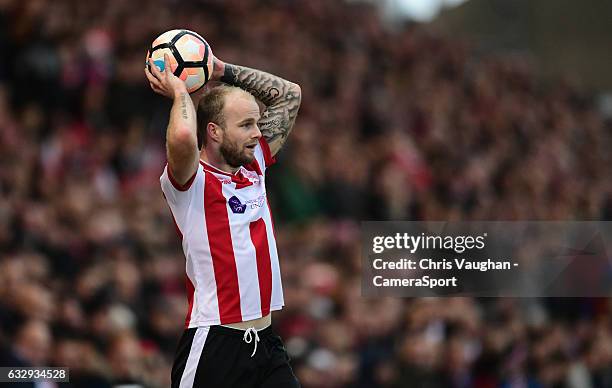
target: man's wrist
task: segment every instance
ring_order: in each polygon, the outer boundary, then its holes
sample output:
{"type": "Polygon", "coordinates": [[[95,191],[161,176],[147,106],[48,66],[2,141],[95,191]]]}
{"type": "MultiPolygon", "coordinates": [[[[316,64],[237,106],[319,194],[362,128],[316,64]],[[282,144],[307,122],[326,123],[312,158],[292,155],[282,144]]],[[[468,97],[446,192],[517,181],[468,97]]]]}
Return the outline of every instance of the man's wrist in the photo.
{"type": "Polygon", "coordinates": [[[215,57],[214,59],[213,66],[213,71],[210,80],[215,81],[222,81],[222,79],[226,70],[226,64],[222,61],[215,57]]]}
{"type": "Polygon", "coordinates": [[[229,85],[235,86],[239,86],[237,82],[236,73],[237,75],[237,67],[233,65],[229,64],[225,64],[223,73],[221,77],[220,76],[220,81],[229,85]]]}
{"type": "Polygon", "coordinates": [[[173,91],[173,99],[176,99],[185,94],[189,94],[185,86],[181,88],[178,88],[173,91]]]}

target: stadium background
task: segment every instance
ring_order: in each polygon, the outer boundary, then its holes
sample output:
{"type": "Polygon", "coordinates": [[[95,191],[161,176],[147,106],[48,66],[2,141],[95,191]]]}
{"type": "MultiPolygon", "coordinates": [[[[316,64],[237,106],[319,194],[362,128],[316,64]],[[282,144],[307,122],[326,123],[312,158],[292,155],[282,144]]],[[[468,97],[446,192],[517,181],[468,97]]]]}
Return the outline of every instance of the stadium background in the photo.
{"type": "MultiPolygon", "coordinates": [[[[305,388],[350,387],[612,387],[612,299],[568,299],[448,298],[442,299],[360,298],[359,220],[608,220],[612,217],[610,105],[604,94],[609,74],[586,64],[581,72],[566,72],[571,63],[594,62],[598,46],[573,37],[575,47],[591,46],[591,54],[565,52],[565,40],[542,51],[523,43],[532,41],[520,23],[542,20],[507,2],[474,0],[426,25],[380,17],[379,9],[369,2],[217,0],[195,2],[161,1],[0,0],[0,359],[5,366],[54,365],[71,367],[72,387],[105,387],[130,382],[152,387],[168,387],[173,352],[185,317],[183,257],[158,181],[164,162],[164,131],[170,103],[150,91],[142,72],[147,45],[162,31],[185,26],[204,35],[220,59],[272,72],[303,85],[303,103],[294,131],[269,176],[269,191],[276,222],[287,307],[273,319],[293,359],[294,368],[305,388]],[[556,53],[571,61],[554,60],[556,53]],[[497,25],[507,33],[494,34],[497,25]]],[[[543,30],[538,43],[568,33],[563,29],[543,30]]],[[[598,41],[610,45],[609,33],[598,41]]]]}

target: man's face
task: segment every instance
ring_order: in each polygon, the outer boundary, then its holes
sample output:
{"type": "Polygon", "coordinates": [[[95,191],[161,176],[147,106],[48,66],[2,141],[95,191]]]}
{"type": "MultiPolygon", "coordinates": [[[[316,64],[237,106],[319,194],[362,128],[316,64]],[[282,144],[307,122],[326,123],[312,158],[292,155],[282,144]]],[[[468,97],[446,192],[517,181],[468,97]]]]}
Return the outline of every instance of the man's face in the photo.
{"type": "Polygon", "coordinates": [[[261,136],[262,136],[257,124],[260,117],[259,107],[253,97],[245,93],[237,92],[233,92],[225,97],[224,114],[225,122],[222,142],[220,147],[220,151],[228,164],[232,167],[236,168],[251,163],[254,159],[254,150],[261,136]]]}

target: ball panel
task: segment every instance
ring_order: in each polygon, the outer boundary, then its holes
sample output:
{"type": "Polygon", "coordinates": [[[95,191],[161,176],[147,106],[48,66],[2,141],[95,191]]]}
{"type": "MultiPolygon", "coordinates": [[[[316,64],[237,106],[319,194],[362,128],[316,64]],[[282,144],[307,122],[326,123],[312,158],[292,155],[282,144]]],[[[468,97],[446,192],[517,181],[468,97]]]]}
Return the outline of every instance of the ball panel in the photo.
{"type": "Polygon", "coordinates": [[[191,93],[195,91],[201,87],[205,84],[206,80],[205,74],[203,68],[188,68],[184,69],[181,75],[185,77],[184,80],[187,87],[188,92],[191,93]]]}
{"type": "Polygon", "coordinates": [[[164,71],[165,67],[164,58],[164,54],[168,54],[170,62],[170,67],[173,73],[177,69],[178,65],[178,62],[169,48],[162,48],[155,50],[151,53],[151,57],[156,65],[160,71],[164,71]]]}
{"type": "Polygon", "coordinates": [[[206,44],[208,44],[204,38],[199,34],[193,31],[189,30],[183,30],[189,33],[191,35],[197,38],[201,41],[205,43],[206,44]]]}
{"type": "Polygon", "coordinates": [[[214,57],[211,49],[209,45],[208,47],[208,53],[207,64],[206,64],[208,71],[209,77],[213,72],[214,66],[213,59],[214,57]]]}
{"type": "Polygon", "coordinates": [[[172,38],[182,30],[174,29],[176,30],[171,30],[164,33],[157,37],[153,42],[152,47],[154,47],[160,44],[167,43],[171,42],[172,38]]]}
{"type": "Polygon", "coordinates": [[[206,80],[203,68],[186,68],[181,75],[184,80],[187,87],[189,94],[195,91],[204,85],[206,80]]]}
{"type": "Polygon", "coordinates": [[[198,75],[202,73],[203,73],[203,69],[200,67],[195,67],[193,68],[187,68],[183,71],[187,74],[191,76],[194,75],[198,75]]]}
{"type": "Polygon", "coordinates": [[[184,61],[188,62],[189,61],[195,62],[204,60],[205,43],[200,40],[192,35],[186,34],[179,38],[179,39],[175,44],[175,46],[179,52],[184,61]]]}

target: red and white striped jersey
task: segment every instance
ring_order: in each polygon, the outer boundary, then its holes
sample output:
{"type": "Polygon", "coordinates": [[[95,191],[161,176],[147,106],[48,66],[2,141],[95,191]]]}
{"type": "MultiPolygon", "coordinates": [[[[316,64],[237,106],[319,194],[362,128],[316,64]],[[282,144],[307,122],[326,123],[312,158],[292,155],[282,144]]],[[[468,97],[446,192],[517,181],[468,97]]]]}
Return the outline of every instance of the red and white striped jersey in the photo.
{"type": "Polygon", "coordinates": [[[226,173],[201,160],[193,177],[182,186],[173,179],[167,164],[160,178],[161,186],[181,239],[186,262],[187,286],[189,305],[185,327],[193,327],[235,323],[259,318],[275,310],[280,310],[284,304],[278,256],[271,213],[267,200],[265,185],[265,171],[274,161],[266,141],[262,137],[255,149],[255,161],[242,167],[234,174],[226,173]]]}

